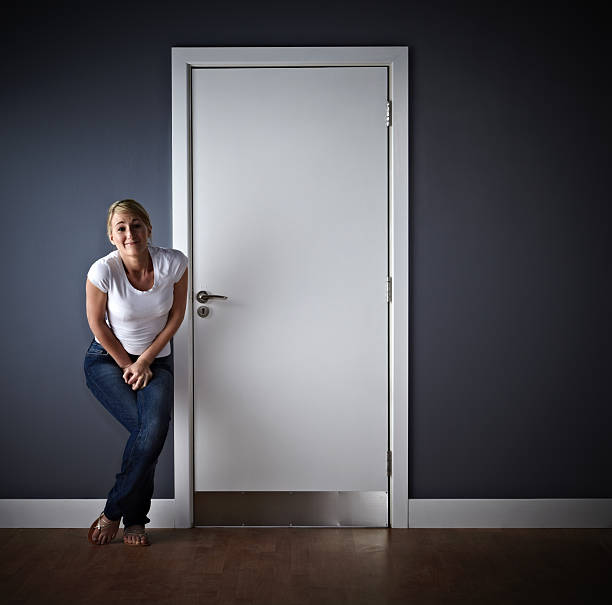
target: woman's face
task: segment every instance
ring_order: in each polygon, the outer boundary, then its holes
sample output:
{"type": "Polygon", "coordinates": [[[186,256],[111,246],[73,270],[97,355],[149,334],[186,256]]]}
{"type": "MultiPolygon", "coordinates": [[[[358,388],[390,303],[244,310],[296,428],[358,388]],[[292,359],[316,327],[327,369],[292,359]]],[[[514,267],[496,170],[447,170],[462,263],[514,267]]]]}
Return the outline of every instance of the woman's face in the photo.
{"type": "Polygon", "coordinates": [[[112,228],[110,237],[110,241],[117,247],[121,254],[140,256],[147,247],[148,243],[147,240],[151,233],[142,220],[136,215],[125,211],[120,213],[114,213],[111,222],[112,228]]]}

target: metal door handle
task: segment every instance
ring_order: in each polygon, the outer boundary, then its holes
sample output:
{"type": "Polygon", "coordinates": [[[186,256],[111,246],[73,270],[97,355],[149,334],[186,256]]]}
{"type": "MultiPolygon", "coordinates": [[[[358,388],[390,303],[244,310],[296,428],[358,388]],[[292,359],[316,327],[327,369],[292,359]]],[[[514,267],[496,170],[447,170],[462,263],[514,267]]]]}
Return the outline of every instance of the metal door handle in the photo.
{"type": "Polygon", "coordinates": [[[201,291],[197,293],[196,298],[199,303],[206,303],[211,299],[215,299],[226,300],[227,296],[212,294],[210,294],[206,291],[201,291]]]}

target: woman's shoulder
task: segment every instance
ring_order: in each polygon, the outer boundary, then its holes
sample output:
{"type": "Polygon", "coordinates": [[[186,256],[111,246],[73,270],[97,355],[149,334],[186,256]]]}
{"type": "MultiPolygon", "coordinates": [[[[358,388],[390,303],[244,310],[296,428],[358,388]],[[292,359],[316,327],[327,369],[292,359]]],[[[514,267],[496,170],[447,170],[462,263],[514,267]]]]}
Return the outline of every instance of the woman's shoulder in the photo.
{"type": "Polygon", "coordinates": [[[151,254],[157,256],[160,260],[161,263],[170,266],[186,266],[187,262],[187,257],[184,253],[177,249],[169,248],[158,246],[150,246],[150,250],[151,254]]]}
{"type": "Polygon", "coordinates": [[[175,283],[182,275],[188,264],[187,256],[181,251],[176,249],[157,246],[150,246],[150,253],[157,258],[156,263],[161,272],[162,276],[168,276],[175,283]]]}
{"type": "Polygon", "coordinates": [[[116,275],[117,267],[117,259],[119,255],[118,251],[116,250],[95,261],[90,267],[87,273],[88,280],[104,292],[108,292],[114,279],[113,274],[116,275]]]}
{"type": "Polygon", "coordinates": [[[151,252],[159,255],[165,258],[172,259],[182,258],[186,258],[183,252],[177,249],[169,248],[166,247],[149,245],[149,248],[151,252]]]}
{"type": "Polygon", "coordinates": [[[106,266],[112,267],[116,264],[119,257],[119,253],[118,250],[114,250],[105,256],[98,259],[92,263],[91,268],[102,268],[106,266]]]}

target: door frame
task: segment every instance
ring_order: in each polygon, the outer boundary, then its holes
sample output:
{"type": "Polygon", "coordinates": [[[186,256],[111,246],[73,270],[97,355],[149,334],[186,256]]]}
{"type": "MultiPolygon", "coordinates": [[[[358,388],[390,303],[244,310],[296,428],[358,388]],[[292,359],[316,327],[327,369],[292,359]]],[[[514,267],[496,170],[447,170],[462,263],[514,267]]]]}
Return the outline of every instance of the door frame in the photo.
{"type": "MultiPolygon", "coordinates": [[[[392,280],[392,296],[389,305],[389,446],[392,453],[392,473],[390,477],[390,527],[408,528],[408,412],[409,396],[408,379],[409,357],[409,245],[408,46],[384,47],[172,47],[172,246],[184,252],[189,258],[189,294],[185,319],[174,337],[174,434],[175,528],[193,527],[193,415],[194,399],[193,376],[193,332],[194,294],[192,258],[191,93],[191,70],[196,67],[384,66],[388,68],[389,90],[392,112],[389,130],[389,269],[392,280]]],[[[385,285],[382,275],[381,293],[385,285]]]]}

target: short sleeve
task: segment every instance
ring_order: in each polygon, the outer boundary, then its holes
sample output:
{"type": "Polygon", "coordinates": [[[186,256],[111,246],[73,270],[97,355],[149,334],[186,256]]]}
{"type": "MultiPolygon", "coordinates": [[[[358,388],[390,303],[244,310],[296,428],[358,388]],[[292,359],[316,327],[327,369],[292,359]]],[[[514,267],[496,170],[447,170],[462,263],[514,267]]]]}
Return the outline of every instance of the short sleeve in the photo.
{"type": "Polygon", "coordinates": [[[180,280],[184,273],[184,272],[188,265],[188,260],[187,256],[178,250],[174,250],[172,268],[173,282],[176,283],[180,280]]]}
{"type": "Polygon", "coordinates": [[[87,274],[87,279],[104,293],[108,293],[110,282],[110,268],[107,263],[100,259],[91,266],[87,274]]]}

